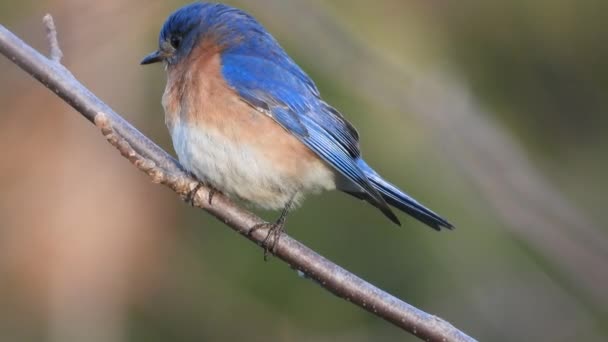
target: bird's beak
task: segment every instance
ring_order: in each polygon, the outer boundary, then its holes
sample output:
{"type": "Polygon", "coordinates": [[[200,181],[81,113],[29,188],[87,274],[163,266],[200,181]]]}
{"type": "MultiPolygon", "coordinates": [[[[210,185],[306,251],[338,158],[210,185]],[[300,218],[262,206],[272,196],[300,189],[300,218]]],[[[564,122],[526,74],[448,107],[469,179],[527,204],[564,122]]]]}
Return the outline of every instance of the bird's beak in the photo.
{"type": "Polygon", "coordinates": [[[161,62],[164,58],[160,51],[156,51],[146,56],[140,63],[142,65],[152,64],[154,63],[161,62]]]}

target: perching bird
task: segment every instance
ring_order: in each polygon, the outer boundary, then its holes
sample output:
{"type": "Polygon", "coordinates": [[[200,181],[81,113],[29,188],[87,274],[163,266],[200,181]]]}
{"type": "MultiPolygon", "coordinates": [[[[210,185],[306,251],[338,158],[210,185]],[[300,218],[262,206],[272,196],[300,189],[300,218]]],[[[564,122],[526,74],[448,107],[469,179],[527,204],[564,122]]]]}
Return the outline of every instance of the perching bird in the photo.
{"type": "Polygon", "coordinates": [[[220,191],[266,209],[283,209],[280,224],[291,207],[299,203],[306,194],[336,189],[364,200],[378,208],[393,222],[401,224],[388,205],[394,206],[435,229],[454,228],[451,224],[381,177],[361,158],[358,132],[338,111],[322,99],[316,85],[288,55],[268,31],[255,19],[243,11],[223,4],[197,2],[178,9],[166,20],[160,33],[158,50],[145,57],[141,64],[164,62],[168,79],[162,102],[165,112],[165,120],[172,137],[174,148],[182,165],[202,182],[220,191]]]}

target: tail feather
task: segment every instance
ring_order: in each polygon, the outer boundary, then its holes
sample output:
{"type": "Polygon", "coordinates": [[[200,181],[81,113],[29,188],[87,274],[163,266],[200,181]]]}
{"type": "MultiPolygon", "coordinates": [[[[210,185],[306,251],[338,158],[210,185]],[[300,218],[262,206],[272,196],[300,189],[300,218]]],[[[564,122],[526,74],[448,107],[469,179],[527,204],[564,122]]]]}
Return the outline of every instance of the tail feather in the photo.
{"type": "Polygon", "coordinates": [[[441,217],[390,183],[386,181],[361,159],[358,162],[359,167],[363,170],[374,188],[380,193],[387,203],[394,207],[399,209],[438,231],[442,228],[452,229],[455,227],[445,219],[441,217]]]}

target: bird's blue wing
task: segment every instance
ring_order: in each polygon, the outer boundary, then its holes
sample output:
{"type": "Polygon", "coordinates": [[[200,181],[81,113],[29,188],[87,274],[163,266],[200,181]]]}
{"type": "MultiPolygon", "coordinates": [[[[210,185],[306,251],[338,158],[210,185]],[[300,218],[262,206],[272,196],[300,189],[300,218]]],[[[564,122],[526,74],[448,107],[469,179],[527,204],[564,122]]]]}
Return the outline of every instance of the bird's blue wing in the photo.
{"type": "Polygon", "coordinates": [[[240,54],[222,54],[222,73],[229,86],[235,90],[243,100],[271,117],[345,177],[351,188],[366,193],[374,199],[378,207],[388,215],[394,217],[383,198],[371,184],[365,174],[358,166],[356,160],[360,156],[357,131],[334,109],[321,100],[314,84],[303,72],[295,73],[279,63],[255,56],[240,54]]]}
{"type": "Polygon", "coordinates": [[[294,133],[302,134],[302,124],[304,116],[319,126],[328,134],[332,136],[335,143],[343,147],[354,158],[359,157],[358,133],[352,125],[342,117],[339,112],[321,100],[318,90],[310,78],[289,59],[279,58],[280,63],[256,56],[237,54],[223,54],[222,59],[222,71],[225,78],[231,87],[237,91],[242,98],[253,106],[268,112],[283,126],[294,133]]]}

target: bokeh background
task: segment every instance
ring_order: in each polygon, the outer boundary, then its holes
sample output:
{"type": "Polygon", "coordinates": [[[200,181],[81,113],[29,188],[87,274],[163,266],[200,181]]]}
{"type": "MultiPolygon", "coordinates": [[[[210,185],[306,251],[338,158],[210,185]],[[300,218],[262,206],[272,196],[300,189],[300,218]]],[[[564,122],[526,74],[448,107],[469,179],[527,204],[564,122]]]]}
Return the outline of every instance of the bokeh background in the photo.
{"type": "MultiPolygon", "coordinates": [[[[246,9],[265,24],[303,68],[316,80],[325,98],[344,113],[360,130],[364,155],[383,175],[456,224],[456,231],[437,233],[402,215],[404,226],[398,229],[371,207],[336,192],[314,197],[289,218],[288,230],[293,236],[339,264],[410,303],[442,317],[482,341],[606,341],[608,337],[608,180],[608,99],[608,2],[603,0],[463,1],[381,0],[246,0],[225,2],[246,9]]],[[[261,250],[205,214],[181,202],[170,190],[153,184],[106,143],[97,130],[63,102],[4,58],[0,61],[0,341],[369,341],[416,340],[393,326],[341,300],[300,277],[277,259],[264,263],[261,250]]],[[[187,2],[175,1],[0,0],[0,22],[41,51],[48,51],[41,19],[46,12],[54,14],[66,65],[84,84],[168,151],[172,150],[159,101],[165,83],[162,67],[139,67],[140,58],[156,48],[158,29],[169,13],[187,2]]],[[[262,216],[272,220],[277,213],[262,212],[262,216]]]]}

